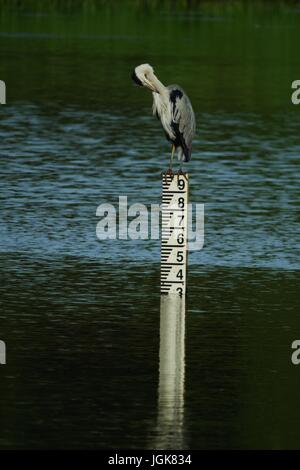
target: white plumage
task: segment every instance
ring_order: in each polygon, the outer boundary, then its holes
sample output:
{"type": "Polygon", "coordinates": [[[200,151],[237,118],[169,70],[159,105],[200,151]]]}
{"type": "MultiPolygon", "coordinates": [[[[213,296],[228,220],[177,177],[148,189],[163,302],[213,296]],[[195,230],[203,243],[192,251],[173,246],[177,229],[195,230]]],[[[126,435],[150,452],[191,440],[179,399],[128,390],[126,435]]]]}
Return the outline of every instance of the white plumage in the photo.
{"type": "Polygon", "coordinates": [[[133,81],[141,86],[145,86],[151,90],[153,95],[153,113],[161,122],[167,138],[172,144],[172,148],[171,165],[174,151],[177,148],[179,161],[189,161],[191,156],[192,141],[195,134],[196,126],[195,116],[189,98],[181,87],[177,85],[170,85],[166,87],[160,82],[154,74],[153,69],[149,64],[143,64],[135,68],[132,77],[133,81]]]}

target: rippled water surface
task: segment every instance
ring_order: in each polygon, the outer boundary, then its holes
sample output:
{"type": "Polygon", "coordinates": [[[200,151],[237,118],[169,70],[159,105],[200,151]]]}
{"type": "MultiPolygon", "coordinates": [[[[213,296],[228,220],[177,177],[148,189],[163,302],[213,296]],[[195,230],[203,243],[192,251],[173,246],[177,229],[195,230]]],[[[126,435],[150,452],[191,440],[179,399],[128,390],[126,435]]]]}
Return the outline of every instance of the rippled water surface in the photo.
{"type": "Polygon", "coordinates": [[[291,364],[291,342],[300,336],[299,305],[299,197],[300,109],[290,103],[291,81],[300,78],[300,64],[298,51],[300,15],[292,6],[229,8],[214,4],[192,10],[162,8],[148,11],[137,7],[115,9],[109,7],[91,12],[4,10],[0,13],[0,79],[6,80],[8,105],[0,107],[1,208],[0,231],[0,339],[7,343],[7,364],[1,367],[0,448],[286,448],[299,447],[298,430],[299,415],[297,390],[300,370],[291,364]],[[160,306],[159,287],[160,240],[100,241],[96,239],[97,205],[106,202],[118,205],[118,197],[126,194],[129,203],[159,204],[161,189],[160,172],[165,169],[170,151],[157,121],[151,115],[151,94],[132,85],[129,73],[140,62],[151,62],[163,83],[179,82],[188,92],[196,113],[198,131],[188,169],[190,176],[190,201],[205,204],[205,248],[189,254],[189,275],[185,325],[160,306]],[[174,358],[176,381],[164,376],[164,366],[173,331],[177,336],[174,358]]]}

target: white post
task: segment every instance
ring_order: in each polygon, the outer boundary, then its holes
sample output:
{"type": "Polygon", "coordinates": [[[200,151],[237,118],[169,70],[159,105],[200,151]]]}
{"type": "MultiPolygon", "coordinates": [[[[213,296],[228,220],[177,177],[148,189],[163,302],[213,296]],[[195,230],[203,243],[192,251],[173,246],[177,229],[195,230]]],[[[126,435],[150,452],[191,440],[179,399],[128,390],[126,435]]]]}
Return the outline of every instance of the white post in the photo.
{"type": "Polygon", "coordinates": [[[188,190],[189,184],[188,175],[185,173],[172,174],[174,173],[163,173],[162,178],[162,226],[161,249],[161,294],[165,295],[172,294],[176,294],[181,297],[185,295],[186,291],[187,250],[187,231],[188,223],[187,219],[188,213],[188,190]]]}

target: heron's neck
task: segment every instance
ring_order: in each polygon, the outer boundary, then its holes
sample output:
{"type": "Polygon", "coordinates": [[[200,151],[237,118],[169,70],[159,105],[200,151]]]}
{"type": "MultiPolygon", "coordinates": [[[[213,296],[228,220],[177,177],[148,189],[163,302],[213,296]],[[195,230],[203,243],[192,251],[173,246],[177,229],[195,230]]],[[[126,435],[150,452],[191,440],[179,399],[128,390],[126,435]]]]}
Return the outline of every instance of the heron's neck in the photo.
{"type": "Polygon", "coordinates": [[[167,95],[167,88],[159,81],[157,77],[153,74],[153,76],[152,81],[154,86],[158,93],[164,97],[167,95]]]}

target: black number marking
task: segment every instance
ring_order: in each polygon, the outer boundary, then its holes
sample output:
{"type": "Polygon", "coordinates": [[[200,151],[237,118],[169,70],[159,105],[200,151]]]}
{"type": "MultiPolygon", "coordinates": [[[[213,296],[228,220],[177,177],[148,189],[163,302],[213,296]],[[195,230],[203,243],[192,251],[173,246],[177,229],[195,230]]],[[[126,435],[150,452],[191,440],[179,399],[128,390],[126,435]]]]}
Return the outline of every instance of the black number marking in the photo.
{"type": "Polygon", "coordinates": [[[183,289],[181,287],[177,287],[176,291],[178,292],[181,297],[183,293],[183,289]]]}
{"type": "Polygon", "coordinates": [[[180,190],[184,190],[185,186],[185,180],[183,179],[178,179],[178,187],[180,190]]]}
{"type": "Polygon", "coordinates": [[[180,269],[177,274],[176,277],[180,279],[181,281],[183,278],[183,274],[182,269],[180,269]]]}
{"type": "Polygon", "coordinates": [[[179,197],[178,202],[178,204],[179,208],[184,208],[184,199],[183,197],[179,197]]]}
{"type": "Polygon", "coordinates": [[[184,237],[182,233],[179,233],[177,237],[177,241],[179,245],[180,243],[180,245],[184,243],[184,237]]]}

